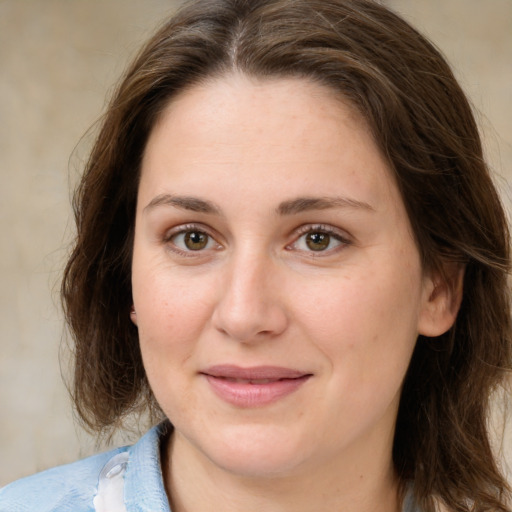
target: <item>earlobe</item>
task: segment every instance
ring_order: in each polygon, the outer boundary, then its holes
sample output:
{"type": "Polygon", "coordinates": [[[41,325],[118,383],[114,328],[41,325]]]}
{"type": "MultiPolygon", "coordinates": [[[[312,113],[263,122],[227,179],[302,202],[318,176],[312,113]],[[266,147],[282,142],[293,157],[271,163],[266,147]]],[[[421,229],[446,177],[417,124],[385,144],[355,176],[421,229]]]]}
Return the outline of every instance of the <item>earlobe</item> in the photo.
{"type": "Polygon", "coordinates": [[[450,263],[445,266],[443,274],[438,274],[426,278],[423,303],[419,318],[418,327],[419,334],[430,337],[434,337],[442,335],[452,327],[456,319],[463,297],[464,266],[456,263],[450,263]]]}
{"type": "Polygon", "coordinates": [[[137,326],[137,317],[135,309],[133,305],[130,308],[130,318],[133,324],[137,326]]]}

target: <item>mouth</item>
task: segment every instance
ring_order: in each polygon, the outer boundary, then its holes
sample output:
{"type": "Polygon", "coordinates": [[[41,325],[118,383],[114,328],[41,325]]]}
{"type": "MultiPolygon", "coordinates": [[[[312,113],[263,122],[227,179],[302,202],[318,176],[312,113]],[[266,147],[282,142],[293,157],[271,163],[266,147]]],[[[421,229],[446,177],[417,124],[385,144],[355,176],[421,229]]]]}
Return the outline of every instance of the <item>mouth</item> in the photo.
{"type": "Polygon", "coordinates": [[[297,391],[308,381],[312,374],[288,368],[272,366],[262,366],[246,368],[230,365],[219,365],[208,368],[200,373],[206,380],[215,394],[224,401],[234,406],[243,408],[260,407],[273,403],[297,391]]]}
{"type": "MultiPolygon", "coordinates": [[[[276,382],[276,380],[270,379],[242,379],[228,378],[224,378],[227,381],[237,383],[246,383],[254,385],[264,384],[268,384],[272,382],[276,382]]],[[[277,379],[277,381],[284,380],[286,379],[277,379]]],[[[224,377],[217,377],[219,378],[223,378],[224,377]]]]}

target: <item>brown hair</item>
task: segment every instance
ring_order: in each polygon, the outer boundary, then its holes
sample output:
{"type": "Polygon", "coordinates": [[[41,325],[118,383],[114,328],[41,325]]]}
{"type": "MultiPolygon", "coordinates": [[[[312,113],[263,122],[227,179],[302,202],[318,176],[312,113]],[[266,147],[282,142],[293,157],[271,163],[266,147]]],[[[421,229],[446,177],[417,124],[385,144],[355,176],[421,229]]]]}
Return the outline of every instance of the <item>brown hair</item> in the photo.
{"type": "Polygon", "coordinates": [[[235,69],[255,77],[303,77],[328,86],[360,111],[394,173],[406,206],[425,268],[442,270],[449,261],[466,265],[463,302],[455,324],[447,334],[433,340],[420,336],[404,383],[393,449],[394,466],[401,481],[413,480],[417,499],[426,512],[435,510],[433,496],[441,499],[450,509],[460,511],[508,510],[505,501],[508,489],[491,451],[487,429],[489,398],[511,365],[511,342],[510,295],[507,283],[510,241],[504,212],[482,156],[481,142],[470,106],[443,57],[427,40],[391,11],[369,0],[204,0],[190,3],[158,31],[128,70],[112,100],[75,197],[74,205],[78,232],[74,250],[65,271],[62,289],[64,308],[75,343],[74,399],[79,414],[87,426],[101,431],[119,426],[127,415],[137,410],[159,411],[146,380],[135,327],[130,323],[131,284],[130,280],[135,208],[141,159],[148,136],[165,106],[178,92],[212,76],[221,76],[235,69]]]}

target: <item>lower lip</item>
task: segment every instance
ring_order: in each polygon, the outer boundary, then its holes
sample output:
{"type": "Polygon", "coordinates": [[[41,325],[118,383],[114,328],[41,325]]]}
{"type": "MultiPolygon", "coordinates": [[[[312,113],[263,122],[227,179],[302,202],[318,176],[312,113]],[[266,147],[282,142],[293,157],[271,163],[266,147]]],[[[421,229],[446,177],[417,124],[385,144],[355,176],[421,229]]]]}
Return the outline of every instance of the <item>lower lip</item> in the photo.
{"type": "Polygon", "coordinates": [[[291,394],[297,390],[309,379],[310,375],[306,375],[298,378],[278,380],[263,384],[252,384],[248,382],[239,382],[204,374],[213,391],[224,401],[235,406],[244,408],[259,407],[273,403],[286,396],[291,394]]]}

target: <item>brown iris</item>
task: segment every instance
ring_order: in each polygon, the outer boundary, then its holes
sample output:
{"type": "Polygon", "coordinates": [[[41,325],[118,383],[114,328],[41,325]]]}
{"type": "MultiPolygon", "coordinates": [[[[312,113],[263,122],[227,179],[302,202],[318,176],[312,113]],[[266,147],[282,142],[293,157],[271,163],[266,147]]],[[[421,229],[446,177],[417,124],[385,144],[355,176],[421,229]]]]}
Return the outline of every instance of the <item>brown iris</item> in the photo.
{"type": "Polygon", "coordinates": [[[313,232],[306,235],[306,243],[307,247],[313,251],[323,251],[329,246],[330,242],[330,235],[326,233],[317,232],[313,232]]]}
{"type": "Polygon", "coordinates": [[[195,251],[202,250],[207,246],[208,242],[208,237],[205,233],[194,231],[190,231],[185,234],[184,239],[185,246],[190,250],[195,251]]]}

